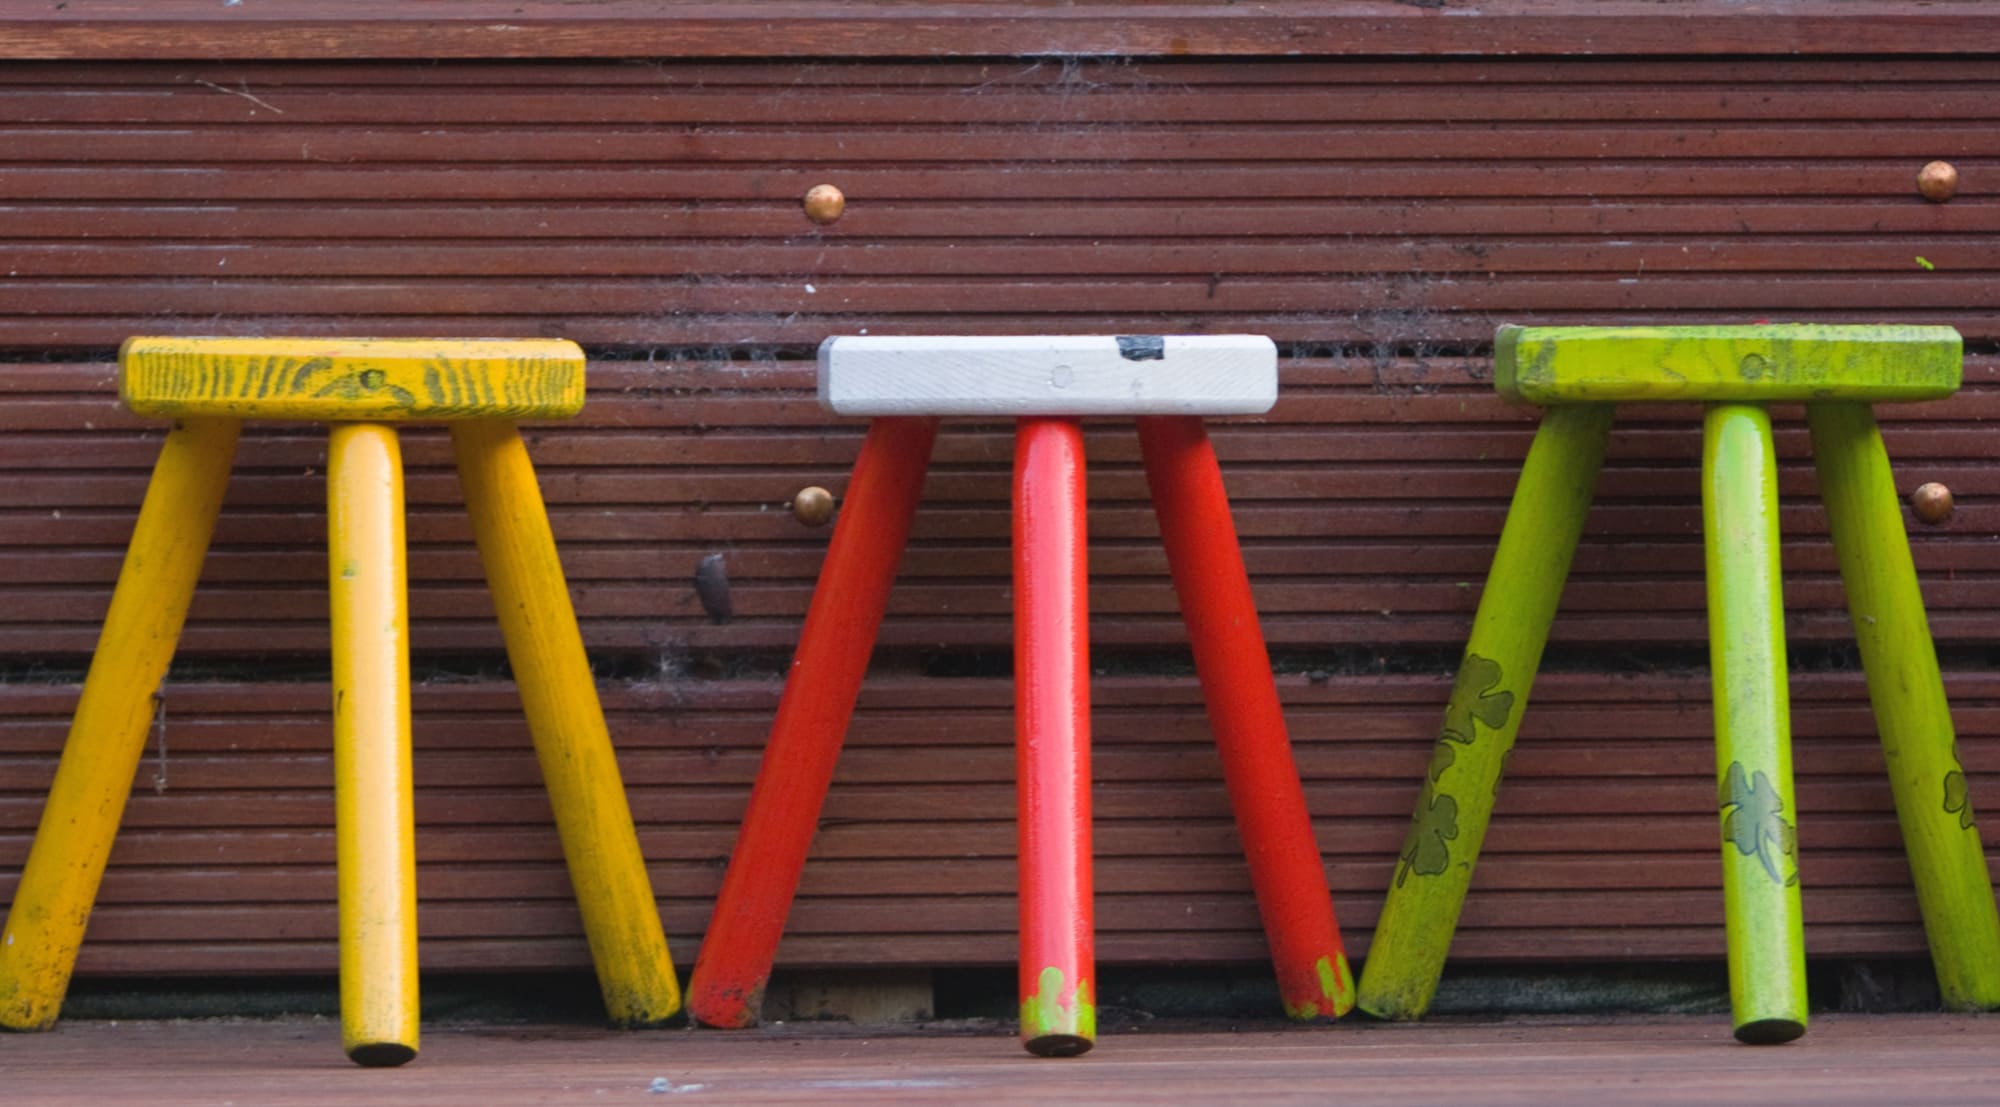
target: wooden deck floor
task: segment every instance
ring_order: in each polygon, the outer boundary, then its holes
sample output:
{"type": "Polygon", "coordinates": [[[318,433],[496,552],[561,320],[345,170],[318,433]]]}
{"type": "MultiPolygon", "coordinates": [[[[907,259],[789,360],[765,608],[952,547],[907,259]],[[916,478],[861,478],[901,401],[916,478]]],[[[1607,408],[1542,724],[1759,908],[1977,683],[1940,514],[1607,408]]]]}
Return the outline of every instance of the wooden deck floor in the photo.
{"type": "Polygon", "coordinates": [[[1030,1059],[1007,1036],[987,1033],[876,1034],[789,1026],[745,1033],[615,1032],[564,1026],[437,1026],[425,1028],[422,1058],[404,1069],[364,1070],[350,1066],[339,1053],[337,1026],[326,1020],[131,1022],[69,1022],[51,1034],[0,1038],[0,1100],[22,1104],[178,1103],[507,1105],[552,1102],[685,1104],[1008,1103],[1594,1104],[1812,1104],[2000,1103],[2000,1017],[1826,1015],[1801,1042],[1767,1049],[1735,1045],[1723,1020],[1711,1017],[1441,1021],[1415,1026],[1346,1025],[1327,1030],[1149,1030],[1109,1035],[1085,1058],[1058,1061],[1030,1059]]]}

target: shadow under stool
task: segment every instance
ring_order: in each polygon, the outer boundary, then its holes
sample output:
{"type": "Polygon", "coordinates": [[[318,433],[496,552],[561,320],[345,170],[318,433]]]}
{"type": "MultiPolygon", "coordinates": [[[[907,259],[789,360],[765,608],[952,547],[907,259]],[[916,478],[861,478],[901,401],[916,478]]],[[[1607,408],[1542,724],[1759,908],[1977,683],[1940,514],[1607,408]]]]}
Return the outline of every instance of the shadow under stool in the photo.
{"type": "Polygon", "coordinates": [[[55,1022],[154,715],[155,694],[171,661],[222,501],[241,425],[245,419],[328,422],[328,526],[342,1037],[349,1056],[363,1065],[396,1065],[414,1058],[418,1047],[418,980],[403,485],[397,423],[448,422],[464,497],[551,803],[608,1013],[620,1025],[658,1024],[679,1010],[679,989],[533,467],[513,419],[573,417],[584,401],[584,358],[575,344],[554,340],[133,338],[120,350],[120,397],[134,413],[174,419],[152,475],[42,818],[0,941],[0,1027],[44,1030],[55,1022]]]}
{"type": "Polygon", "coordinates": [[[1767,403],[1804,402],[1817,474],[1937,977],[1946,1004],[1959,1009],[2000,1007],[2000,924],[1886,452],[1870,404],[1947,398],[1960,386],[1962,342],[1948,327],[1764,325],[1648,328],[1501,328],[1496,340],[1496,386],[1505,397],[1547,407],[1524,465],[1363,975],[1358,1006],[1382,1018],[1419,1018],[1435,990],[1601,466],[1615,403],[1704,402],[1702,496],[1729,976],[1735,1036],[1746,1043],[1783,1042],[1805,1032],[1807,1007],[1781,587],[1776,464],[1767,403]]]}
{"type": "Polygon", "coordinates": [[[914,515],[940,415],[1016,419],[1013,509],[1016,743],[1018,797],[1021,1033],[1027,1050],[1043,1056],[1075,1055],[1090,1049],[1095,1036],[1084,473],[1081,415],[1135,415],[1147,477],[1286,1009],[1299,1020],[1334,1018],[1352,1007],[1353,987],[1215,455],[1200,416],[1268,411],[1276,394],[1275,346],[1258,336],[832,338],[819,347],[819,399],[834,413],[873,417],[841,508],[738,838],[689,987],[689,1012],[708,1026],[739,1027],[753,1024],[914,515]]]}

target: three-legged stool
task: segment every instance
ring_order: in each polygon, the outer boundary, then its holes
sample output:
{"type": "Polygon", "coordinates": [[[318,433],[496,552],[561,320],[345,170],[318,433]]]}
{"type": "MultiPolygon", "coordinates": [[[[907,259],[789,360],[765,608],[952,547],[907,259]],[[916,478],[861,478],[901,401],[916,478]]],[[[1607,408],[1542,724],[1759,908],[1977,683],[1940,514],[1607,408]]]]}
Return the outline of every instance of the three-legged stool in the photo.
{"type": "Polygon", "coordinates": [[[1275,348],[1268,339],[1250,336],[834,339],[819,348],[820,397],[834,413],[875,416],[856,463],[715,910],[689,984],[689,1011],[710,1026],[739,1027],[753,1023],[919,498],[939,415],[1017,417],[1014,487],[1015,676],[1020,884],[1020,994],[1023,1042],[1033,1054],[1070,1056],[1091,1048],[1095,1028],[1091,860],[1084,471],[1080,415],[1136,414],[1147,476],[1286,1007],[1295,1019],[1333,1018],[1351,1008],[1353,989],[1217,463],[1200,416],[1267,411],[1276,398],[1275,348]]]}
{"type": "Polygon", "coordinates": [[[1936,971],[1945,1003],[1956,1008],[2000,1007],[2000,926],[1887,456],[1869,404],[1943,398],[1960,385],[1961,339],[1950,327],[1748,326],[1645,328],[1501,328],[1496,343],[1496,384],[1504,396],[1548,407],[1522,471],[1415,814],[1364,970],[1358,1004],[1379,1017],[1418,1018],[1433,995],[1592,494],[1616,402],[1705,401],[1702,489],[1729,969],[1735,1035],[1744,1042],[1782,1042],[1804,1033],[1807,1016],[1780,572],[1776,468],[1767,403],[1804,401],[1815,463],[1936,971]]]}
{"type": "Polygon", "coordinates": [[[213,530],[243,419],[329,421],[328,496],[342,1032],[347,1054],[363,1065],[395,1065],[413,1058],[419,1046],[403,492],[397,421],[448,421],[464,495],[543,773],[608,1011],[621,1024],[656,1024],[679,1010],[678,987],[534,471],[513,419],[574,416],[584,400],[584,360],[574,343],[550,340],[363,340],[134,338],[121,351],[121,397],[133,412],[176,419],[157,461],[31,852],[0,939],[0,1027],[43,1030],[55,1022],[154,713],[154,696],[171,659],[213,530]]]}

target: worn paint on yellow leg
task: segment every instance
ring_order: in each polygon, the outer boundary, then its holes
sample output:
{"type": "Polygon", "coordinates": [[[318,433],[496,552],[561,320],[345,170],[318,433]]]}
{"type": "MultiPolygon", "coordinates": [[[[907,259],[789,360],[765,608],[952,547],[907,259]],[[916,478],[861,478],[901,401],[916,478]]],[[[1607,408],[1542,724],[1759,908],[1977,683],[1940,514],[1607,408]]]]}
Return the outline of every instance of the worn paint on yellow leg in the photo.
{"type": "Polygon", "coordinates": [[[608,1013],[614,1022],[633,1026],[660,1023],[680,1010],[681,997],[618,768],[532,464],[518,431],[506,421],[487,420],[453,424],[452,435],[465,497],[552,806],[608,1013]]]}
{"type": "Polygon", "coordinates": [[[1361,976],[1357,1006],[1380,1018],[1413,1019],[1423,1016],[1435,993],[1490,819],[1504,764],[1516,737],[1601,467],[1614,411],[1608,404],[1555,407],[1546,412],[1525,462],[1485,586],[1451,698],[1361,976]]]}
{"type": "Polygon", "coordinates": [[[1807,1027],[1807,1000],[1789,719],[1789,697],[1782,606],[1776,465],[1768,412],[1756,405],[1718,403],[1705,417],[1702,485],[1707,582],[1730,988],[1736,1037],[1750,1043],[1776,1043],[1798,1037],[1807,1027]]]}
{"type": "Polygon", "coordinates": [[[1095,1009],[1089,979],[1077,979],[1072,990],[1063,971],[1056,966],[1046,966],[1039,972],[1035,994],[1023,998],[1021,1006],[1021,1034],[1028,1050],[1042,1056],[1071,1056],[1088,1051],[1094,1042],[1096,1032],[1095,1009]]]}
{"type": "Polygon", "coordinates": [[[1862,404],[1817,404],[1808,407],[1814,457],[1893,792],[1942,998],[1949,1008],[1974,1009],[2000,1007],[2000,919],[1963,768],[1956,755],[1954,730],[1885,448],[1873,414],[1862,404]]]}
{"type": "Polygon", "coordinates": [[[1320,984],[1322,999],[1318,1002],[1309,1001],[1296,1004],[1286,1003],[1288,1017],[1298,1021],[1313,1021],[1321,1017],[1336,1018],[1353,1008],[1355,1000],[1355,982],[1347,959],[1343,953],[1329,957],[1322,957],[1314,965],[1320,984]]]}
{"type": "Polygon", "coordinates": [[[334,732],[342,1029],[348,1055],[364,1065],[395,1065],[413,1058],[418,1046],[418,982],[403,495],[400,453],[395,430],[379,424],[345,424],[332,427],[328,450],[328,521],[333,662],[334,732]]]}
{"type": "Polygon", "coordinates": [[[154,695],[171,660],[219,511],[240,428],[236,419],[191,419],[170,430],[156,463],[41,821],[0,940],[0,1026],[17,1030],[46,1029],[55,1022],[155,711],[154,695]]]}

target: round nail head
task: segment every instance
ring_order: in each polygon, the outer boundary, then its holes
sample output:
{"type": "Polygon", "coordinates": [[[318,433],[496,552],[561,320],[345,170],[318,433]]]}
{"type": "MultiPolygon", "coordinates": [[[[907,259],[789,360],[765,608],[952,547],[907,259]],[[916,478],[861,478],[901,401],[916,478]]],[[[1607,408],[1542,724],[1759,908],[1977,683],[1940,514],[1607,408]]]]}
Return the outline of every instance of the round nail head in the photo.
{"type": "Polygon", "coordinates": [[[1939,525],[1949,519],[1954,509],[1954,497],[1948,487],[1941,483],[1928,482],[1915,489],[1910,498],[1914,512],[1921,521],[1930,525],[1939,525]]]}
{"type": "Polygon", "coordinates": [[[812,187],[805,195],[803,205],[806,216],[817,224],[831,224],[840,218],[844,211],[845,199],[840,189],[830,184],[820,184],[812,187]]]}
{"type": "Polygon", "coordinates": [[[817,527],[825,525],[833,517],[835,504],[832,494],[823,487],[809,486],[799,490],[791,502],[791,510],[797,520],[806,526],[817,527]]]}
{"type": "Polygon", "coordinates": [[[1924,165],[1918,176],[1918,190],[1926,200],[1935,203],[1942,203],[1951,199],[1957,191],[1959,178],[1957,169],[1949,162],[1937,160],[1924,165]]]}

